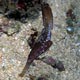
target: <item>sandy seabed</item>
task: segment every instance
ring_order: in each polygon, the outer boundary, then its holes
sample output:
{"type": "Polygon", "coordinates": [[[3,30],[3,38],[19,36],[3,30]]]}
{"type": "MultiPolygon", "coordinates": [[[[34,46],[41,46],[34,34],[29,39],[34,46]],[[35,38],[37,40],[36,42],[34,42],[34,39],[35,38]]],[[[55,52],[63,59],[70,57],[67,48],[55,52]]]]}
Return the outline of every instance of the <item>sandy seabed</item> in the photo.
{"type": "MultiPolygon", "coordinates": [[[[31,80],[30,77],[30,75],[34,76],[34,79],[32,80],[36,80],[36,77],[43,76],[44,76],[49,80],[80,80],[80,16],[79,18],[80,12],[79,13],[80,4],[80,0],[72,0],[71,1],[67,0],[48,0],[48,2],[51,8],[53,13],[53,17],[54,21],[53,20],[54,26],[52,32],[52,38],[53,44],[49,50],[42,55],[43,56],[52,56],[54,58],[59,60],[63,62],[65,69],[65,71],[61,72],[56,69],[54,69],[50,66],[46,64],[41,61],[37,60],[33,61],[35,62],[35,66],[31,65],[29,70],[25,75],[23,78],[19,77],[18,74],[20,74],[24,67],[27,60],[27,58],[31,49],[30,48],[27,42],[27,41],[29,37],[33,32],[31,29],[32,28],[34,28],[37,29],[40,33],[43,27],[42,20],[42,15],[40,10],[40,14],[36,19],[32,20],[28,19],[27,21],[28,22],[24,24],[17,21],[15,22],[20,24],[21,29],[19,33],[16,33],[12,36],[7,36],[6,34],[2,34],[0,37],[0,80],[31,80]],[[73,35],[68,34],[66,30],[66,12],[71,6],[69,5],[74,5],[74,12],[77,18],[77,21],[78,25],[75,24],[75,30],[73,34],[73,35]]],[[[0,25],[2,21],[0,17],[0,25]]]]}

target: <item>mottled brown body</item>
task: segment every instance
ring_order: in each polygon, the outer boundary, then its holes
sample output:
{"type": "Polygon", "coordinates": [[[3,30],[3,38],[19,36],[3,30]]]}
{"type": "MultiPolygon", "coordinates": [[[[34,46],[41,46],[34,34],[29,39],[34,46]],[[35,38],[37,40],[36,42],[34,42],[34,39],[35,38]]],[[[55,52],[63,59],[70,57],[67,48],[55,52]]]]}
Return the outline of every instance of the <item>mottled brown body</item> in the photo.
{"type": "MultiPolygon", "coordinates": [[[[47,51],[51,46],[52,45],[51,36],[51,29],[53,29],[53,18],[51,9],[48,4],[43,2],[44,3],[41,3],[42,10],[43,22],[44,27],[41,32],[41,34],[36,41],[35,41],[31,51],[29,55],[25,66],[21,74],[20,75],[22,78],[26,72],[29,68],[32,62],[37,59],[40,55],[47,51]]],[[[33,37],[33,36],[32,35],[32,37],[33,37]]],[[[33,39],[33,41],[34,41],[34,40],[33,39]]],[[[31,42],[31,44],[32,44],[32,43],[31,42]]]]}

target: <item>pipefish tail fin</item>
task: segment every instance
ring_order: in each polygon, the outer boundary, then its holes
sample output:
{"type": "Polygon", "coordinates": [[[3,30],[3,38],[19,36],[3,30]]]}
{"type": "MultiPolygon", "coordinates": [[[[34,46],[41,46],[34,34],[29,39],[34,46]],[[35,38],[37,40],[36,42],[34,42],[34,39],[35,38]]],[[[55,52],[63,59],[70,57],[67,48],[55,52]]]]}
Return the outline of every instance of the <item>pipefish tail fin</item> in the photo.
{"type": "Polygon", "coordinates": [[[30,65],[28,65],[26,64],[22,71],[19,75],[21,77],[23,77],[26,73],[28,70],[30,65]]]}

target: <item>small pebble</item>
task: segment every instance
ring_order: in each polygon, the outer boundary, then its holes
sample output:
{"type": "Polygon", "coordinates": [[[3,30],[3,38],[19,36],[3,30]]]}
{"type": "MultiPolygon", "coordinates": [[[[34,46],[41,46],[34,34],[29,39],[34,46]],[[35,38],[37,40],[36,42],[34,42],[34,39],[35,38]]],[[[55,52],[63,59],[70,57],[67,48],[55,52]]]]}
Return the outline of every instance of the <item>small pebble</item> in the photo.
{"type": "Polygon", "coordinates": [[[48,80],[46,78],[41,76],[40,78],[39,76],[37,80],[48,80]]]}
{"type": "Polygon", "coordinates": [[[70,26],[69,25],[66,29],[67,31],[68,32],[66,33],[73,34],[74,30],[74,27],[70,26]]]}
{"type": "Polygon", "coordinates": [[[6,51],[5,48],[2,48],[2,52],[5,52],[6,51]]]}

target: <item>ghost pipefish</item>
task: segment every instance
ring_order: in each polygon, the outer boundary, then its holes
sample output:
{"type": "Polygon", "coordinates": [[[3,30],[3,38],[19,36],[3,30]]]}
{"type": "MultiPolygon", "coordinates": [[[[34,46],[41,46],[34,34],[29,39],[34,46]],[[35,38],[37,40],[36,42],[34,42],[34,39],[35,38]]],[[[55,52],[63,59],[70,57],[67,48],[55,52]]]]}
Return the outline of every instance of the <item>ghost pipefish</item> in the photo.
{"type": "Polygon", "coordinates": [[[22,77],[23,77],[26,72],[29,68],[31,64],[32,64],[34,60],[38,58],[39,56],[45,52],[50,48],[52,44],[51,37],[51,30],[53,27],[53,22],[52,15],[51,8],[48,7],[50,6],[46,3],[42,3],[41,5],[43,10],[42,9],[43,22],[44,28],[42,30],[40,35],[33,46],[31,51],[29,55],[25,66],[21,74],[18,75],[22,77]],[[49,10],[49,14],[48,12],[49,10]],[[44,9],[44,7],[45,7],[45,8],[44,9]],[[49,9],[46,9],[47,8],[49,9]],[[46,12],[47,12],[47,13],[46,14],[46,12]]]}

